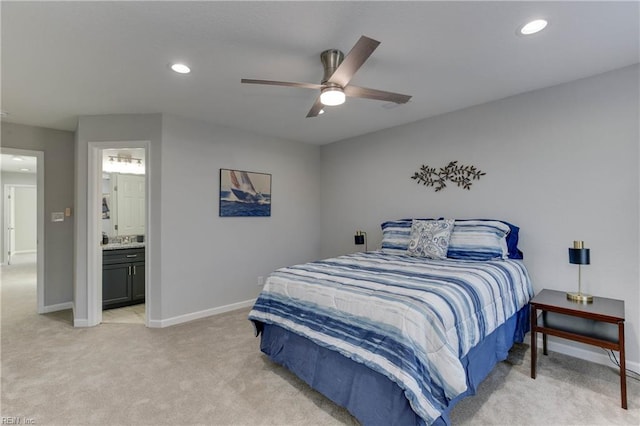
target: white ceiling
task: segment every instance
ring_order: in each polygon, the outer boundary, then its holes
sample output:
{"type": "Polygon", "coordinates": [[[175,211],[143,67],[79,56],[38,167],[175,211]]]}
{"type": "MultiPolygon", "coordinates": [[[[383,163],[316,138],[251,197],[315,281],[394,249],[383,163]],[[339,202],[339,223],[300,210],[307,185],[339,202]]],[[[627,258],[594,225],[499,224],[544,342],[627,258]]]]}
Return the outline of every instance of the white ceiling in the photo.
{"type": "Polygon", "coordinates": [[[2,109],[10,114],[5,121],[74,131],[79,115],[126,113],[168,113],[296,141],[323,144],[426,118],[431,116],[639,63],[639,2],[176,2],[11,2],[1,1],[2,109]],[[239,84],[241,78],[250,78],[319,83],[323,72],[318,56],[324,49],[337,48],[347,53],[362,34],[382,42],[351,82],[360,86],[414,95],[409,104],[386,109],[384,102],[349,98],[346,103],[317,118],[304,118],[318,94],[314,90],[239,84]],[[516,36],[517,27],[537,16],[550,21],[546,31],[530,37],[516,36]],[[175,75],[167,65],[181,60],[193,68],[190,75],[175,75]]]}
{"type": "Polygon", "coordinates": [[[36,168],[37,164],[37,158],[35,157],[20,155],[0,154],[0,170],[3,172],[9,172],[33,174],[37,172],[36,168]]]}

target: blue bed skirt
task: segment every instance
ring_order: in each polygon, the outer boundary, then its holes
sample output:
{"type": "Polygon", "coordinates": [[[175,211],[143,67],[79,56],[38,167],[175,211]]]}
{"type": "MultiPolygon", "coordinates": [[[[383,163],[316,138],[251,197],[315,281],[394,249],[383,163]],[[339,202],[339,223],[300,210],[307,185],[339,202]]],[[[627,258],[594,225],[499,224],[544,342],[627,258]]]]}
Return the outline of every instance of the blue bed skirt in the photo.
{"type": "MultiPolygon", "coordinates": [[[[255,325],[261,334],[261,350],[273,361],[287,368],[314,389],[318,391],[337,404],[344,407],[363,425],[425,425],[424,420],[417,416],[412,409],[401,388],[385,376],[336,352],[320,346],[305,338],[275,325],[259,323],[255,325]]],[[[477,387],[487,376],[497,363],[507,358],[508,352],[515,342],[522,342],[529,329],[529,309],[528,304],[475,347],[462,359],[467,375],[468,390],[455,398],[434,424],[439,425],[449,425],[449,412],[464,397],[475,394],[477,387]]]]}

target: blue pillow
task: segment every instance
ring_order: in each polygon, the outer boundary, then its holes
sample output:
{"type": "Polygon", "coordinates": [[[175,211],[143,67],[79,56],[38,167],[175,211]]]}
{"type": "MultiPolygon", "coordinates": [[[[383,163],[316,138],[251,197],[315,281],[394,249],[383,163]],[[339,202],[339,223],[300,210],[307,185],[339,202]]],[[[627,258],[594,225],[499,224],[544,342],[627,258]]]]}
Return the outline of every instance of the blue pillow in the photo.
{"type": "Polygon", "coordinates": [[[523,259],[523,252],[518,248],[519,234],[519,227],[504,221],[500,221],[510,227],[510,231],[507,236],[508,258],[513,259],[523,259]]]}
{"type": "MultiPolygon", "coordinates": [[[[411,236],[412,219],[402,219],[398,220],[390,221],[382,223],[383,236],[382,245],[382,251],[395,254],[406,254],[411,236]]],[[[505,221],[500,220],[482,219],[472,219],[478,221],[501,222],[509,227],[509,231],[506,240],[508,253],[507,257],[511,259],[523,259],[523,252],[518,248],[519,236],[519,227],[505,221]]],[[[422,220],[432,220],[430,219],[419,219],[422,220]]],[[[462,220],[458,220],[460,223],[462,220]]]]}
{"type": "Polygon", "coordinates": [[[407,251],[411,235],[412,220],[401,220],[389,221],[382,223],[381,227],[383,232],[382,239],[381,250],[386,253],[395,254],[407,254],[407,251]]]}
{"type": "MultiPolygon", "coordinates": [[[[510,232],[507,234],[507,238],[508,258],[513,259],[523,259],[523,252],[518,248],[519,236],[519,230],[520,228],[508,222],[501,220],[497,221],[504,223],[510,228],[510,232]]],[[[475,219],[473,220],[486,221],[495,221],[492,219],[475,219]]]]}
{"type": "Polygon", "coordinates": [[[456,220],[452,231],[448,250],[447,257],[453,259],[486,261],[496,259],[507,259],[509,252],[507,242],[507,235],[510,233],[511,229],[508,225],[500,221],[484,220],[456,220]]]}

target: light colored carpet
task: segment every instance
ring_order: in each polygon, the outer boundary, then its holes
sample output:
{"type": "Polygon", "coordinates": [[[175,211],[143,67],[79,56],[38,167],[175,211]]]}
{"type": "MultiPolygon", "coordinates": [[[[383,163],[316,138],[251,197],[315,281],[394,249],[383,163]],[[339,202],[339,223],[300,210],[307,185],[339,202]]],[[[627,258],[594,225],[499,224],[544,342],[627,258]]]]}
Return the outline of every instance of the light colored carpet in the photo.
{"type": "MultiPolygon", "coordinates": [[[[147,424],[221,425],[353,425],[358,423],[347,413],[261,354],[245,309],[164,329],[150,329],[138,324],[104,324],[90,329],[73,329],[70,311],[41,315],[35,314],[35,277],[23,264],[2,268],[1,334],[2,350],[1,415],[33,420],[36,424],[109,425],[147,424]]],[[[540,359],[537,380],[529,379],[529,346],[517,345],[507,362],[500,363],[480,387],[478,394],[461,402],[452,413],[453,425],[578,424],[621,424],[638,425],[640,421],[640,385],[629,379],[629,411],[619,408],[619,384],[616,370],[554,353],[540,359]]]]}

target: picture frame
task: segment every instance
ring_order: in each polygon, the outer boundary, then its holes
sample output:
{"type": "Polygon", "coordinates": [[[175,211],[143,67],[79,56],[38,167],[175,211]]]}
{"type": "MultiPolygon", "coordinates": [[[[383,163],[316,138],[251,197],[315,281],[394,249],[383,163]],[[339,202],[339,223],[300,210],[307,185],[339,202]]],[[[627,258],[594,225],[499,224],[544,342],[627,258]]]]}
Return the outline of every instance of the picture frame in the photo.
{"type": "Polygon", "coordinates": [[[253,172],[241,170],[220,168],[219,195],[219,217],[271,217],[271,185],[272,175],[267,173],[253,172]]]}

